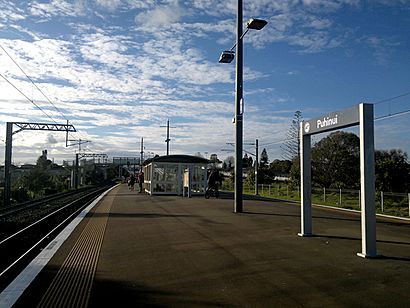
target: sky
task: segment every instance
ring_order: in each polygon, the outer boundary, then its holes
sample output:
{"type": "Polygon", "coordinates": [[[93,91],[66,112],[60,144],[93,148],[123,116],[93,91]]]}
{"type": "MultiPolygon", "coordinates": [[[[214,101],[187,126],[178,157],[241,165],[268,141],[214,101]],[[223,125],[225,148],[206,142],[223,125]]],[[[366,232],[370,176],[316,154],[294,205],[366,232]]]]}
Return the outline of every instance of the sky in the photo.
{"type": "MultiPolygon", "coordinates": [[[[21,122],[66,124],[67,120],[76,128],[77,133],[70,133],[69,139],[86,141],[80,151],[117,156],[138,156],[143,137],[145,156],[166,154],[166,122],[170,121],[170,154],[201,154],[206,157],[216,153],[221,159],[233,154],[234,128],[235,63],[225,64],[218,63],[220,52],[232,48],[236,38],[236,0],[86,0],[18,1],[0,0],[0,129],[3,148],[6,135],[6,122],[21,122]]],[[[259,139],[260,151],[265,147],[270,161],[283,158],[282,146],[296,111],[301,111],[304,119],[316,118],[323,114],[351,107],[362,102],[375,104],[375,148],[384,150],[399,148],[410,153],[410,92],[410,0],[243,0],[243,19],[260,18],[269,22],[263,30],[250,30],[244,38],[244,150],[254,152],[252,143],[259,139]]],[[[49,158],[60,164],[64,160],[73,160],[79,148],[72,140],[66,148],[65,132],[23,131],[13,135],[13,163],[34,163],[43,150],[48,149],[49,158]]],[[[349,130],[357,134],[357,127],[349,130]]]]}

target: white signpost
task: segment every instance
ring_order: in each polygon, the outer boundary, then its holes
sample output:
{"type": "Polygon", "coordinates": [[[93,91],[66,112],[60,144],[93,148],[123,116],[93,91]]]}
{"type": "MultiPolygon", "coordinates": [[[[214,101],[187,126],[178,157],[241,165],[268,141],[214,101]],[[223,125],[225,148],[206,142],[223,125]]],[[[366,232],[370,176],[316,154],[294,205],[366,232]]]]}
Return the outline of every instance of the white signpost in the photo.
{"type": "Polygon", "coordinates": [[[301,157],[300,161],[301,175],[301,231],[299,235],[305,237],[312,236],[311,191],[311,135],[348,127],[360,124],[360,148],[361,200],[361,223],[362,251],[356,255],[366,258],[373,258],[377,257],[376,243],[376,223],[375,200],[375,178],[374,155],[374,123],[373,104],[363,104],[344,110],[330,113],[321,117],[302,122],[300,125],[300,145],[301,157]]]}

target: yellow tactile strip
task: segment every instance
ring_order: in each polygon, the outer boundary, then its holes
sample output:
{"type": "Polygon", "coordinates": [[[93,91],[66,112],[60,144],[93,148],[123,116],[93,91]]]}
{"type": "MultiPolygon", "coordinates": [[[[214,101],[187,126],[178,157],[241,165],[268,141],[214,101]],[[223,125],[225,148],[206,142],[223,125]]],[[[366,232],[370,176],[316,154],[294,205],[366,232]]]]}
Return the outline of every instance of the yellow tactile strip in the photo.
{"type": "Polygon", "coordinates": [[[93,280],[96,269],[105,231],[109,213],[111,209],[112,203],[114,198],[108,196],[97,206],[94,213],[80,235],[77,241],[68,255],[39,304],[38,307],[87,307],[88,300],[90,295],[93,280]]]}

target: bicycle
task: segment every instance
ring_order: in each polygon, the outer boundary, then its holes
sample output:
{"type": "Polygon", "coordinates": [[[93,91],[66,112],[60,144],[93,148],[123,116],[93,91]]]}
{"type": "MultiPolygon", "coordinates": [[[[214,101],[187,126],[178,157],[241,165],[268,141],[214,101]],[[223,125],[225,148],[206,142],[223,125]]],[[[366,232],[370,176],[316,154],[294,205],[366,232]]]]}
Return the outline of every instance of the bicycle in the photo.
{"type": "Polygon", "coordinates": [[[212,196],[212,197],[219,198],[219,191],[217,189],[213,188],[207,188],[205,192],[205,198],[208,199],[212,196]]]}

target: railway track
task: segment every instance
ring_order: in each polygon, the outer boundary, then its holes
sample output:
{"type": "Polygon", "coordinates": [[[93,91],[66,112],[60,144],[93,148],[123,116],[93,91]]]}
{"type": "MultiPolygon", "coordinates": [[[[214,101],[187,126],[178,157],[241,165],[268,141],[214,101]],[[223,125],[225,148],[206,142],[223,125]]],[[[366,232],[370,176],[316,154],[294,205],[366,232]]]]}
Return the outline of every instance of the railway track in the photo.
{"type": "Polygon", "coordinates": [[[39,252],[51,242],[58,233],[85,207],[104,191],[109,188],[106,186],[92,189],[82,190],[68,194],[62,194],[45,200],[37,201],[33,204],[27,204],[14,210],[10,209],[6,212],[1,213],[0,218],[0,291],[4,289],[39,252]]]}
{"type": "Polygon", "coordinates": [[[47,203],[52,202],[55,200],[60,200],[64,198],[77,195],[94,189],[93,187],[85,187],[76,190],[72,190],[40,198],[34,200],[21,203],[16,205],[0,208],[0,221],[5,219],[9,216],[12,216],[20,212],[23,212],[29,209],[37,207],[47,203]]]}

